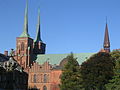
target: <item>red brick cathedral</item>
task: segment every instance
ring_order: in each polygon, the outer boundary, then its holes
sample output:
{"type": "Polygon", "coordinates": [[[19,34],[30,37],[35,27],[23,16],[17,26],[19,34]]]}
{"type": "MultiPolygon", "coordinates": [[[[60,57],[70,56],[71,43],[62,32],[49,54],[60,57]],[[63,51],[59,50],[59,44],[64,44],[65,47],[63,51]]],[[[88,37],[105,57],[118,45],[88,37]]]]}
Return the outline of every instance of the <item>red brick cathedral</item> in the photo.
{"type": "MultiPolygon", "coordinates": [[[[42,41],[41,37],[40,28],[40,12],[38,12],[38,18],[37,31],[35,40],[33,40],[30,36],[28,32],[28,2],[27,2],[25,10],[24,27],[24,29],[22,33],[18,38],[17,36],[16,42],[16,46],[15,55],[14,57],[17,61],[24,69],[28,74],[28,87],[31,88],[36,88],[40,90],[60,90],[59,86],[60,84],[60,77],[62,72],[61,70],[65,63],[67,62],[66,57],[69,54],[45,54],[46,46],[46,44],[42,41]]],[[[104,49],[100,50],[106,52],[110,52],[110,42],[109,40],[108,27],[106,23],[105,33],[104,44],[104,49]]],[[[79,64],[86,60],[86,58],[90,57],[93,53],[78,53],[80,54],[75,54],[75,58],[76,56],[78,59],[79,64]]]]}
{"type": "Polygon", "coordinates": [[[61,69],[57,69],[56,67],[52,68],[54,67],[46,61],[42,64],[38,64],[38,62],[36,62],[37,56],[40,55],[45,54],[45,52],[46,44],[41,40],[40,29],[40,11],[38,14],[38,18],[37,31],[35,40],[32,39],[28,33],[28,2],[27,2],[25,10],[24,27],[24,29],[22,33],[18,38],[17,36],[16,42],[16,46],[15,57],[14,57],[17,61],[24,69],[28,74],[29,78],[28,76],[28,87],[31,88],[36,88],[42,90],[59,90],[60,78],[61,73],[61,69]]]}

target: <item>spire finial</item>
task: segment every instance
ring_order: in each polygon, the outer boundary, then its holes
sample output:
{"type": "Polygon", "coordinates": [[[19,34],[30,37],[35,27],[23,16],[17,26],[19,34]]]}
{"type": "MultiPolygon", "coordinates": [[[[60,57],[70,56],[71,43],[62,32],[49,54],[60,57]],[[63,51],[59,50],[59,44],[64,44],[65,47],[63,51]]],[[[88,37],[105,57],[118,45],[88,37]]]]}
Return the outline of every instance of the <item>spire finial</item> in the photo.
{"type": "Polygon", "coordinates": [[[107,15],[106,17],[106,25],[107,23],[107,15]]]}
{"type": "Polygon", "coordinates": [[[40,8],[38,8],[38,24],[40,27],[40,8]]]}
{"type": "Polygon", "coordinates": [[[40,33],[41,35],[40,30],[40,7],[38,10],[38,18],[37,31],[35,41],[36,42],[40,42],[38,41],[42,42],[41,37],[40,33]]]}
{"type": "Polygon", "coordinates": [[[29,37],[28,30],[28,0],[26,0],[26,6],[25,11],[24,24],[24,28],[23,32],[20,37],[29,37]]]}

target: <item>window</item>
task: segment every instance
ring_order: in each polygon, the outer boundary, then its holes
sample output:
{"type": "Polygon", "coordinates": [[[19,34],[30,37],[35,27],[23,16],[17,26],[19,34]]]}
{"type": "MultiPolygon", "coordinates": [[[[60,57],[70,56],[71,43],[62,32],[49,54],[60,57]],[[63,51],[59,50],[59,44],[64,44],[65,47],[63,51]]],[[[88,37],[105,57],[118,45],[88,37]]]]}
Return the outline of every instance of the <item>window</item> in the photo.
{"type": "Polygon", "coordinates": [[[40,79],[40,82],[44,82],[42,80],[42,73],[40,76],[41,81],[40,79]]]}
{"type": "Polygon", "coordinates": [[[44,83],[47,83],[47,76],[48,75],[44,74],[44,83]]]}
{"type": "Polygon", "coordinates": [[[24,43],[22,41],[21,46],[21,51],[24,51],[24,43]]]}
{"type": "Polygon", "coordinates": [[[34,83],[36,83],[37,79],[37,77],[35,73],[33,79],[34,83]]]}
{"type": "Polygon", "coordinates": [[[47,81],[49,84],[49,73],[47,76],[47,81]]]}
{"type": "Polygon", "coordinates": [[[43,90],[47,90],[47,87],[45,86],[44,85],[43,90]]]}

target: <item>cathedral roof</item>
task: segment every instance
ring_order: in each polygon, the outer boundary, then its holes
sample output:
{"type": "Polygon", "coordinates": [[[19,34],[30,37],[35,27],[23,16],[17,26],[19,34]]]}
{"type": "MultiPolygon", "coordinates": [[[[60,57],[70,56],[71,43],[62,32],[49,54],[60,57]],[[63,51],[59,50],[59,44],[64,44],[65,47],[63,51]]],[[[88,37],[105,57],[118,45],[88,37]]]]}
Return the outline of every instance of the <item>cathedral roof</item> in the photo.
{"type": "MultiPolygon", "coordinates": [[[[59,65],[63,59],[64,59],[70,54],[43,54],[45,55],[41,54],[43,55],[40,54],[38,55],[37,56],[36,62],[40,63],[38,64],[42,64],[46,61],[47,61],[51,64],[54,65],[59,65]]],[[[94,54],[96,53],[77,53],[73,55],[75,56],[73,57],[77,58],[78,63],[80,64],[86,60],[88,58],[94,54]]]]}

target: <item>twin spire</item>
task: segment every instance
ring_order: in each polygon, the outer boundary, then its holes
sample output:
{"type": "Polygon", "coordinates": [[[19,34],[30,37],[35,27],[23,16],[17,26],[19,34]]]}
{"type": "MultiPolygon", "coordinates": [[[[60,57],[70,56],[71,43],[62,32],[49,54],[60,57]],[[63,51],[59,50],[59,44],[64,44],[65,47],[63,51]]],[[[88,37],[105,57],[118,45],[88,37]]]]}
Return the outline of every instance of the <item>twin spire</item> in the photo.
{"type": "Polygon", "coordinates": [[[40,8],[38,11],[38,21],[37,28],[37,32],[35,40],[35,42],[37,42],[41,41],[42,43],[40,32],[40,8]]]}
{"type": "Polygon", "coordinates": [[[22,37],[30,37],[28,33],[28,0],[26,2],[25,14],[24,21],[24,26],[23,33],[19,36],[22,37]]]}
{"type": "MultiPolygon", "coordinates": [[[[26,0],[26,6],[25,11],[24,24],[24,28],[22,34],[21,33],[20,37],[30,37],[29,33],[28,32],[28,0],[26,0]]],[[[41,40],[40,31],[40,10],[38,10],[38,19],[37,30],[37,34],[35,40],[35,42],[43,41],[41,40]]]]}
{"type": "MultiPolygon", "coordinates": [[[[22,37],[30,37],[30,35],[28,33],[28,0],[26,0],[26,4],[25,13],[24,24],[24,28],[23,33],[19,36],[22,37]]],[[[110,40],[109,39],[108,26],[106,21],[105,33],[104,40],[104,44],[103,45],[104,49],[106,52],[110,52],[110,40]]],[[[38,10],[38,21],[37,28],[37,32],[35,40],[35,42],[42,42],[40,32],[40,10],[38,10]]]]}

